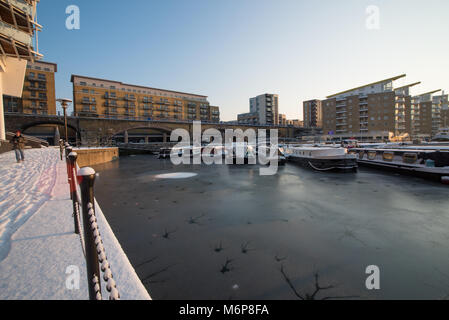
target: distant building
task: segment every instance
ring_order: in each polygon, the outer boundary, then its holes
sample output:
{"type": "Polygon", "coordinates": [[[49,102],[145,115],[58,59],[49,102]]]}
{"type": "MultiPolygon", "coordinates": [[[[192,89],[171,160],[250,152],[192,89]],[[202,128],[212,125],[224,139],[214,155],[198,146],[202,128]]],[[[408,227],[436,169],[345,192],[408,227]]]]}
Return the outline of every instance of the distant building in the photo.
{"type": "Polygon", "coordinates": [[[189,93],[154,88],[122,83],[121,82],[75,75],[72,75],[71,80],[73,84],[74,112],[76,116],[109,118],[116,119],[140,119],[163,120],[185,120],[189,121],[198,120],[205,122],[219,123],[220,119],[219,107],[210,105],[206,96],[189,93]]]}
{"type": "Polygon", "coordinates": [[[3,98],[4,108],[5,112],[11,112],[29,114],[52,115],[56,115],[55,79],[55,74],[57,71],[57,65],[49,62],[37,61],[34,62],[28,61],[26,68],[25,77],[23,86],[22,97],[15,97],[4,95],[3,98]]]}
{"type": "Polygon", "coordinates": [[[292,120],[287,120],[286,122],[288,126],[300,127],[304,127],[304,122],[300,120],[296,119],[292,120]]]}
{"type": "Polygon", "coordinates": [[[279,99],[278,95],[274,94],[264,94],[249,99],[250,107],[250,112],[248,113],[238,115],[238,119],[242,119],[240,123],[250,123],[258,125],[279,125],[279,99]]]}
{"type": "Polygon", "coordinates": [[[327,97],[326,100],[321,101],[322,111],[323,133],[328,135],[345,138],[346,137],[371,137],[379,139],[387,139],[390,134],[398,135],[411,134],[412,112],[412,97],[409,91],[410,87],[417,85],[419,82],[414,83],[394,89],[393,82],[407,75],[403,74],[398,76],[379,81],[341,92],[327,97]]]}
{"type": "Polygon", "coordinates": [[[321,101],[316,99],[312,100],[311,100],[303,102],[303,115],[304,127],[311,128],[322,127],[322,114],[321,101]]]}
{"type": "Polygon", "coordinates": [[[284,126],[288,125],[287,124],[287,119],[285,114],[279,114],[279,125],[284,126]]]}
{"type": "Polygon", "coordinates": [[[424,136],[433,137],[440,129],[448,126],[448,95],[444,93],[440,95],[433,95],[442,90],[433,91],[418,95],[413,97],[411,101],[411,136],[424,136]]]}
{"type": "Polygon", "coordinates": [[[248,113],[238,114],[237,118],[237,122],[240,124],[244,124],[257,125],[259,122],[259,118],[258,113],[254,113],[248,113]]]}

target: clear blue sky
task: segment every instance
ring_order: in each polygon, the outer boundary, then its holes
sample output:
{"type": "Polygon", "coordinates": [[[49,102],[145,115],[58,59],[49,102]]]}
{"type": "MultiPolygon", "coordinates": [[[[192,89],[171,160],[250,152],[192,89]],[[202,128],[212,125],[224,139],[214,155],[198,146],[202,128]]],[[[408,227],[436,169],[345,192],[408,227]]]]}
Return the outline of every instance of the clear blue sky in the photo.
{"type": "Polygon", "coordinates": [[[318,98],[367,83],[406,73],[408,78],[399,81],[398,85],[416,81],[423,81],[412,93],[436,89],[449,90],[449,43],[447,38],[449,29],[449,1],[445,0],[304,0],[132,0],[128,1],[84,0],[42,0],[38,6],[38,22],[44,26],[44,31],[39,33],[39,49],[45,56],[44,60],[57,63],[56,90],[57,97],[72,97],[70,74],[77,74],[109,79],[134,84],[208,95],[211,104],[220,106],[222,120],[234,120],[238,113],[249,112],[248,99],[264,92],[280,94],[280,112],[286,114],[288,119],[302,118],[302,101],[314,98],[318,98]],[[73,4],[79,6],[81,14],[81,30],[66,30],[66,7],[73,4]],[[368,5],[378,5],[380,16],[380,30],[370,30],[366,28],[368,5]]]}

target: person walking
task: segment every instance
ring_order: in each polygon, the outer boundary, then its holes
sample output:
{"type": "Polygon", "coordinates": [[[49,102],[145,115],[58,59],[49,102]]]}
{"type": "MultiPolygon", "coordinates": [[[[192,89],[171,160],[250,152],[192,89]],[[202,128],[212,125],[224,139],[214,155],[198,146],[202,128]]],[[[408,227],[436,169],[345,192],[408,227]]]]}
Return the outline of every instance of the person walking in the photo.
{"type": "Polygon", "coordinates": [[[15,152],[17,162],[25,161],[24,160],[24,151],[23,151],[25,147],[26,139],[22,136],[20,131],[18,130],[11,140],[10,143],[13,145],[13,149],[15,152]]]}

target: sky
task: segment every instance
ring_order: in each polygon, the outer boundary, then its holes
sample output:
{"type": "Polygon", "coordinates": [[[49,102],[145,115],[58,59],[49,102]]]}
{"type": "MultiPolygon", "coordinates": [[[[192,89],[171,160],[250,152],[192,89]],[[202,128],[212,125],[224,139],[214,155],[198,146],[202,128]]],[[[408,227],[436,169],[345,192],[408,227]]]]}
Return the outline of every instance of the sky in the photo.
{"type": "Polygon", "coordinates": [[[407,74],[407,78],[396,81],[396,87],[421,80],[422,84],[413,88],[412,95],[436,89],[449,90],[449,43],[447,37],[449,29],[449,0],[240,0],[108,0],[41,0],[38,6],[38,22],[45,28],[38,35],[39,51],[44,54],[44,61],[57,63],[56,86],[56,98],[73,96],[70,75],[75,74],[120,81],[126,83],[206,95],[211,105],[219,105],[222,121],[236,120],[238,113],[249,112],[249,98],[265,93],[279,94],[279,112],[287,115],[287,119],[302,119],[302,102],[314,98],[322,99],[334,93],[401,74],[407,74]],[[66,8],[70,5],[77,5],[80,11],[80,28],[73,30],[66,29],[66,8]],[[379,11],[371,11],[373,5],[379,11]]]}

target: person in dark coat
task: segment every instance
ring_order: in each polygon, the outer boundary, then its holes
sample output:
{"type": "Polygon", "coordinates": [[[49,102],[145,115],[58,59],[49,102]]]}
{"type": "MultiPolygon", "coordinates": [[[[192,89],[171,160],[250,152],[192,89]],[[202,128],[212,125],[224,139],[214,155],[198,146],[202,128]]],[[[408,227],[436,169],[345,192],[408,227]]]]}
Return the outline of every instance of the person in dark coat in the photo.
{"type": "Polygon", "coordinates": [[[26,139],[22,136],[20,131],[17,131],[15,135],[13,137],[10,142],[13,146],[14,151],[15,151],[17,163],[18,162],[24,161],[24,151],[25,147],[26,139]]]}

